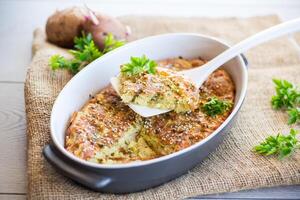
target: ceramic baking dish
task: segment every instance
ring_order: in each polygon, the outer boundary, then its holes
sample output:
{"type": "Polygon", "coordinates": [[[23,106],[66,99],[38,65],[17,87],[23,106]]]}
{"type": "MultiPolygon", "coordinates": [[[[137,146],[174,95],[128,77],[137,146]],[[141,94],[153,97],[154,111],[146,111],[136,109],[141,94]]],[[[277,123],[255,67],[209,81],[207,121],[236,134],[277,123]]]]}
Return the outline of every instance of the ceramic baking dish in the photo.
{"type": "Polygon", "coordinates": [[[144,161],[122,164],[112,164],[114,165],[92,163],[78,158],[66,150],[64,146],[65,131],[72,112],[79,110],[88,100],[90,95],[96,94],[99,90],[109,84],[110,77],[114,76],[119,73],[120,65],[127,62],[131,56],[137,56],[146,55],[151,59],[158,60],[181,56],[185,58],[191,58],[200,56],[208,61],[229,47],[220,40],[207,36],[198,34],[178,33],[153,36],[130,43],[103,56],[91,63],[71,79],[59,94],[54,104],[51,115],[51,136],[53,144],[44,148],[44,154],[49,162],[57,168],[64,174],[77,182],[97,191],[115,193],[125,193],[138,191],[165,183],[185,173],[199,163],[215,149],[232,126],[245,97],[246,93],[248,76],[246,59],[241,56],[236,57],[224,65],[224,69],[231,75],[236,87],[236,91],[235,104],[232,112],[222,125],[210,135],[201,141],[185,149],[175,153],[155,159],[144,161]]]}

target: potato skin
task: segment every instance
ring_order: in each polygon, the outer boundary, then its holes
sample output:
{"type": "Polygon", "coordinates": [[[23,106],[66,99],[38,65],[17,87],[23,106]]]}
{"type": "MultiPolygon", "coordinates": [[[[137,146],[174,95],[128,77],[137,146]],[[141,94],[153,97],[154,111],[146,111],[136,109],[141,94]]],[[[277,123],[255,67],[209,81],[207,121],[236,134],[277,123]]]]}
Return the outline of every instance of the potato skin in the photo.
{"type": "Polygon", "coordinates": [[[72,48],[73,46],[73,41],[75,37],[80,35],[83,28],[83,23],[85,22],[85,18],[84,13],[80,7],[72,7],[59,11],[57,11],[52,15],[48,18],[46,26],[46,32],[48,41],[49,41],[59,46],[68,48],[72,48]]]}
{"type": "Polygon", "coordinates": [[[85,32],[90,33],[92,34],[94,42],[98,46],[100,50],[103,50],[104,46],[104,40],[106,35],[110,33],[118,40],[126,40],[128,35],[126,28],[119,20],[110,16],[101,14],[99,13],[94,13],[97,18],[99,22],[98,25],[94,24],[92,20],[88,18],[84,24],[83,23],[83,28],[85,32]]]}

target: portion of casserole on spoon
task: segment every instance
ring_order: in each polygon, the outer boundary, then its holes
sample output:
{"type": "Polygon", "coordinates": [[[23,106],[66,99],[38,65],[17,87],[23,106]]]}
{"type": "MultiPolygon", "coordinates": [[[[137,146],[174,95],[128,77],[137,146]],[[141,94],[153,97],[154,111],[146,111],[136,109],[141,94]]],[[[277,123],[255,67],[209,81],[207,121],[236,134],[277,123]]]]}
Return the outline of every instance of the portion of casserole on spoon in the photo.
{"type": "Polygon", "coordinates": [[[195,84],[190,80],[181,75],[174,70],[159,67],[155,61],[149,59],[145,56],[140,57],[131,57],[131,62],[121,65],[121,72],[118,77],[117,84],[119,94],[124,103],[129,104],[135,104],[148,107],[169,110],[174,110],[176,113],[193,111],[198,108],[199,96],[199,90],[195,84]]]}

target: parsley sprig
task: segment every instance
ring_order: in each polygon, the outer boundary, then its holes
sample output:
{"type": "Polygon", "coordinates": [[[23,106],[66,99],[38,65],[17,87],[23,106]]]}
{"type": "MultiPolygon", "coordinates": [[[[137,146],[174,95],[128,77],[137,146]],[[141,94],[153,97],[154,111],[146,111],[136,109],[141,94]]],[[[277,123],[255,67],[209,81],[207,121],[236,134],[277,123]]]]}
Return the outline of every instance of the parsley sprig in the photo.
{"type": "Polygon", "coordinates": [[[297,122],[300,122],[300,107],[295,107],[297,108],[292,108],[288,110],[288,117],[289,115],[288,123],[289,125],[293,124],[297,122]]]}
{"type": "Polygon", "coordinates": [[[291,129],[289,134],[285,135],[278,133],[277,136],[270,136],[265,139],[266,140],[262,142],[258,145],[253,148],[254,151],[262,155],[268,156],[271,155],[278,155],[278,158],[281,159],[288,156],[292,154],[295,150],[300,148],[300,143],[296,137],[298,133],[295,129],[291,129]]]}
{"type": "Polygon", "coordinates": [[[289,116],[288,123],[289,124],[293,124],[299,121],[300,121],[300,92],[298,88],[291,83],[285,80],[276,79],[272,79],[275,84],[276,95],[273,96],[271,100],[272,107],[275,109],[280,109],[287,110],[288,116],[289,116]]]}
{"type": "Polygon", "coordinates": [[[202,106],[203,111],[208,115],[212,117],[216,117],[214,116],[222,114],[225,112],[231,109],[232,105],[232,103],[228,101],[221,100],[215,97],[212,97],[211,99],[202,106]]]}
{"type": "Polygon", "coordinates": [[[74,40],[74,49],[69,51],[73,56],[75,58],[71,59],[67,59],[64,57],[60,55],[54,55],[50,58],[49,63],[53,71],[54,70],[61,69],[65,69],[69,70],[72,74],[76,74],[77,73],[88,64],[94,60],[100,57],[106,53],[121,46],[125,44],[125,42],[124,41],[116,40],[112,34],[108,34],[105,39],[104,42],[104,47],[103,51],[100,51],[97,47],[94,42],[91,34],[89,32],[87,35],[83,32],[81,37],[75,37],[74,40]]]}
{"type": "Polygon", "coordinates": [[[121,72],[126,75],[131,76],[137,75],[142,73],[145,72],[151,74],[155,74],[156,72],[157,63],[153,60],[148,59],[144,54],[142,57],[131,57],[130,62],[122,65],[121,68],[121,72]]]}
{"type": "Polygon", "coordinates": [[[124,45],[126,43],[122,40],[116,40],[112,34],[109,34],[105,37],[104,42],[105,46],[102,52],[104,54],[115,49],[124,45]]]}
{"type": "Polygon", "coordinates": [[[75,37],[74,40],[74,48],[78,50],[83,51],[86,45],[90,45],[88,44],[93,43],[92,35],[90,33],[86,35],[83,31],[82,33],[82,37],[75,37]]]}
{"type": "Polygon", "coordinates": [[[64,57],[60,55],[54,55],[50,58],[49,62],[52,70],[62,69],[66,69],[70,71],[72,74],[76,74],[79,70],[80,62],[74,59],[70,60],[69,60],[64,57]]]}
{"type": "Polygon", "coordinates": [[[276,88],[276,95],[273,96],[271,100],[272,105],[274,109],[287,108],[287,109],[292,108],[296,105],[294,104],[299,104],[300,102],[300,93],[295,86],[291,83],[285,80],[273,79],[274,84],[275,82],[276,88]]]}

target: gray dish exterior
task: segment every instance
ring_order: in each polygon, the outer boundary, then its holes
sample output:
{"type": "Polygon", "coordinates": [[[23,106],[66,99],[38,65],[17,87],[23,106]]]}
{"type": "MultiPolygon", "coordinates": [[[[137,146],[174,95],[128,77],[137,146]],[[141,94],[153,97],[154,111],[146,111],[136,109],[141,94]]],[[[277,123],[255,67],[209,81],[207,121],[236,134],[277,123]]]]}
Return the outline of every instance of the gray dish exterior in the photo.
{"type": "MultiPolygon", "coordinates": [[[[166,160],[137,167],[119,168],[102,168],[102,169],[83,166],[73,161],[65,156],[51,144],[45,146],[43,150],[43,154],[50,164],[51,164],[62,174],[80,184],[95,191],[111,193],[127,193],[140,191],[163,184],[186,173],[198,164],[212,152],[214,151],[223,140],[223,138],[233,125],[238,111],[230,122],[212,138],[196,148],[166,160]]],[[[248,62],[244,55],[242,56],[247,67],[248,62]]]]}

